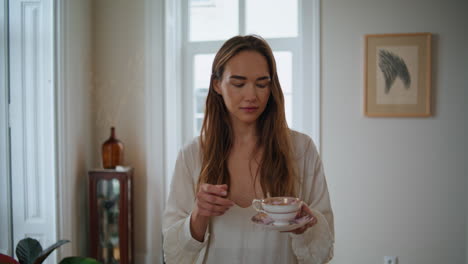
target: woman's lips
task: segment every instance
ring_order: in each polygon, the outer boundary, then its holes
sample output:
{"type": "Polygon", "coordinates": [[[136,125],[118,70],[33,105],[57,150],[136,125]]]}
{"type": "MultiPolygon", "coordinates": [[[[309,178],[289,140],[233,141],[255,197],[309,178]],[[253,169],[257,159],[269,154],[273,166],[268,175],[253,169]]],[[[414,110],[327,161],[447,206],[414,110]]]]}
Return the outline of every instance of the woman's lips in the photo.
{"type": "Polygon", "coordinates": [[[259,109],[257,108],[259,107],[241,107],[240,109],[244,111],[249,113],[254,112],[259,109]]]}

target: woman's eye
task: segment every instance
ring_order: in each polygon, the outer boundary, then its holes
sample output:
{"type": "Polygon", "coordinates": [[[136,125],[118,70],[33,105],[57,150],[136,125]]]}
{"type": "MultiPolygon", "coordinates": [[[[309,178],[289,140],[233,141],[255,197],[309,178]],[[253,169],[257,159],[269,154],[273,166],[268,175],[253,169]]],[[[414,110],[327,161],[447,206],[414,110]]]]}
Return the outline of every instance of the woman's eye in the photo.
{"type": "Polygon", "coordinates": [[[268,85],[268,83],[264,84],[258,84],[256,85],[260,88],[266,88],[268,85]]]}
{"type": "Polygon", "coordinates": [[[242,83],[238,84],[234,83],[232,85],[236,87],[241,87],[245,84],[242,83]]]}

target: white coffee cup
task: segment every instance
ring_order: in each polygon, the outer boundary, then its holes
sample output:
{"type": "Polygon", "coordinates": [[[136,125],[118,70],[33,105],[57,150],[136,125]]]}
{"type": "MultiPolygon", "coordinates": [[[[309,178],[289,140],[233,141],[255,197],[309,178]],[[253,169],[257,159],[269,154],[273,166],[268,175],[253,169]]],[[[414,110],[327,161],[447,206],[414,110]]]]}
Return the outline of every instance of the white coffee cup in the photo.
{"type": "Polygon", "coordinates": [[[300,199],[293,197],[271,197],[263,199],[255,199],[252,201],[252,205],[255,210],[259,212],[265,213],[274,220],[274,225],[288,225],[290,221],[295,218],[302,205],[302,203],[300,199]]]}

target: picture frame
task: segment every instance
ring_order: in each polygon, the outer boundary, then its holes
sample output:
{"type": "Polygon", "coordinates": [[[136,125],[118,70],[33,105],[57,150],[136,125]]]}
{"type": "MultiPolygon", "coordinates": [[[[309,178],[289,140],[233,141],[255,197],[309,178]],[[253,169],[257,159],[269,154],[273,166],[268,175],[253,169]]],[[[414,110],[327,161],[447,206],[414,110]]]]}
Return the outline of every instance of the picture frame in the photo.
{"type": "Polygon", "coordinates": [[[401,34],[371,34],[365,35],[365,71],[364,111],[365,115],[371,117],[428,117],[432,115],[431,110],[431,33],[403,33],[401,34]]]}

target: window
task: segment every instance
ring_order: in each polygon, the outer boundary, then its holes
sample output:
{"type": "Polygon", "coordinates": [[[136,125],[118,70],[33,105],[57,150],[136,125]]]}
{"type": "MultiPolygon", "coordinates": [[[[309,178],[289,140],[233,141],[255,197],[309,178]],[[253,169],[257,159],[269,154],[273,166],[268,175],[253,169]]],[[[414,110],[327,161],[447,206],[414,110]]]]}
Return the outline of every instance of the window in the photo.
{"type": "Polygon", "coordinates": [[[235,35],[257,34],[265,38],[272,48],[277,64],[279,78],[285,97],[285,101],[287,120],[290,127],[299,130],[303,129],[303,88],[302,81],[303,68],[301,58],[301,52],[304,36],[300,24],[305,11],[300,12],[301,0],[288,1],[276,0],[216,0],[208,1],[186,0],[182,3],[186,8],[185,13],[182,17],[182,36],[182,56],[184,68],[182,87],[184,110],[183,132],[184,142],[188,141],[199,134],[203,120],[205,99],[208,91],[212,63],[216,53],[224,41],[235,35]]]}
{"type": "Polygon", "coordinates": [[[168,189],[178,150],[199,134],[203,120],[205,100],[208,90],[212,64],[215,54],[226,40],[236,35],[256,34],[265,38],[272,48],[277,64],[279,78],[285,98],[286,116],[290,128],[306,133],[311,136],[319,149],[319,139],[320,81],[319,28],[320,0],[180,0],[167,2],[166,10],[165,93],[165,150],[167,174],[166,187],[168,189]]]}

